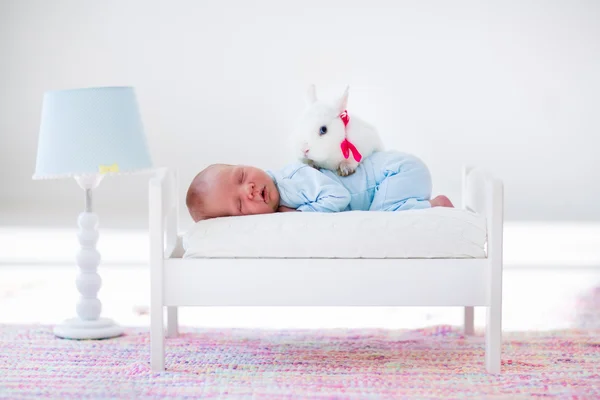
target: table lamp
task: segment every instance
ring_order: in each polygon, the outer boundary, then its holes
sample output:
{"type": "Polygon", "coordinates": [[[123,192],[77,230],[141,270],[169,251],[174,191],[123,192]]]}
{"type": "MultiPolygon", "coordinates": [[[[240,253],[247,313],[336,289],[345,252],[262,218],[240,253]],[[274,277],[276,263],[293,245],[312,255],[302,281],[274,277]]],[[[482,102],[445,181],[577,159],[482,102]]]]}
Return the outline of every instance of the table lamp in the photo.
{"type": "Polygon", "coordinates": [[[134,91],[132,87],[99,87],[45,92],[43,101],[35,172],[32,179],[74,178],[85,193],[85,209],[78,216],[80,250],[75,257],[79,270],[75,284],[81,296],[76,305],[77,317],[68,319],[54,327],[54,333],[57,337],[72,339],[102,339],[122,335],[123,329],[112,320],[100,317],[102,305],[97,296],[102,282],[97,270],[100,260],[100,255],[96,248],[98,237],[98,218],[92,209],[92,192],[106,175],[141,172],[150,169],[152,165],[134,91]]]}

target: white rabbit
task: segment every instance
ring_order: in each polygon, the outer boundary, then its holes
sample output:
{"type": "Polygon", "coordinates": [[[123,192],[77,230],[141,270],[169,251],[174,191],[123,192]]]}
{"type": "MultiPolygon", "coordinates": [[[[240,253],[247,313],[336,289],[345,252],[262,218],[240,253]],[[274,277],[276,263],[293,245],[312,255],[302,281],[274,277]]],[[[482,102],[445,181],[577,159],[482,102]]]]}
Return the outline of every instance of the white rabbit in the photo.
{"type": "Polygon", "coordinates": [[[354,173],[361,160],[375,152],[383,150],[383,145],[376,128],[362,120],[352,113],[347,111],[347,106],[349,91],[349,86],[340,98],[332,104],[317,100],[315,85],[310,85],[307,95],[308,106],[297,122],[294,131],[294,152],[301,161],[314,167],[328,169],[336,172],[341,176],[347,176],[354,173]]]}

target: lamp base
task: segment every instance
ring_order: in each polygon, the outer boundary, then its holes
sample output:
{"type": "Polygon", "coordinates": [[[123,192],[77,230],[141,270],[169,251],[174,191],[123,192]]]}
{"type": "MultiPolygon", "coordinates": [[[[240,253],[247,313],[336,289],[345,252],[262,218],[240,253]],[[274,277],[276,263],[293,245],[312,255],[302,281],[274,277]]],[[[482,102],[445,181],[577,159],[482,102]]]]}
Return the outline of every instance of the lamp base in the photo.
{"type": "Polygon", "coordinates": [[[77,318],[72,318],[66,320],[61,324],[54,327],[54,334],[60,338],[85,340],[86,339],[103,339],[116,337],[121,335],[125,332],[123,328],[110,319],[104,318],[100,318],[96,320],[84,320],[77,318]]]}

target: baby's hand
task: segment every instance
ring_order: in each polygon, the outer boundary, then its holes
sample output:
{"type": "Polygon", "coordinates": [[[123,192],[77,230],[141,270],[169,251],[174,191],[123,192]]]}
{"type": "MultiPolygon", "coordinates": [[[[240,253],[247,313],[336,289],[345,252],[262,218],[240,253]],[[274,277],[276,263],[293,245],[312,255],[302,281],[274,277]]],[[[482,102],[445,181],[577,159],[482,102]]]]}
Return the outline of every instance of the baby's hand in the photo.
{"type": "Polygon", "coordinates": [[[298,210],[291,208],[290,208],[283,206],[279,206],[277,211],[280,212],[293,212],[298,210]]]}

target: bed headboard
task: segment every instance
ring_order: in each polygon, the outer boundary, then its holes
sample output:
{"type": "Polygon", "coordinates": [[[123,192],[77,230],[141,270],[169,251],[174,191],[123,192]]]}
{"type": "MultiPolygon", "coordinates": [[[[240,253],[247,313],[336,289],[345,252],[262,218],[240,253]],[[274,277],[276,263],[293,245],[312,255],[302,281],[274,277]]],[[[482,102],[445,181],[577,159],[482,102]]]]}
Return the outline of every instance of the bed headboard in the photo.
{"type": "Polygon", "coordinates": [[[160,259],[173,257],[179,250],[180,242],[178,234],[178,221],[179,215],[178,192],[178,178],[176,169],[162,168],[157,170],[155,176],[150,179],[149,186],[149,225],[151,248],[151,259],[156,256],[160,259]],[[157,253],[162,251],[162,255],[157,253]]]}

